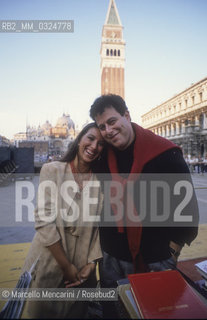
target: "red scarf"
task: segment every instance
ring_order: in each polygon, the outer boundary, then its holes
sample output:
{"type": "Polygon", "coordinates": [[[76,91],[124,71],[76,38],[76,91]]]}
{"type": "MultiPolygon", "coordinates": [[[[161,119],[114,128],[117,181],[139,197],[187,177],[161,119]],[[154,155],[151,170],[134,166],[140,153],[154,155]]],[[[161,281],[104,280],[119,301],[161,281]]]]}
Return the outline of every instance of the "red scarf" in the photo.
{"type": "MultiPolygon", "coordinates": [[[[134,123],[132,123],[133,128],[135,133],[135,139],[133,155],[133,162],[132,167],[127,179],[125,179],[119,175],[116,157],[114,151],[110,146],[108,149],[108,163],[110,171],[112,174],[112,181],[117,181],[122,183],[124,190],[128,181],[135,181],[139,177],[136,175],[142,172],[144,165],[157,156],[169,149],[177,147],[175,144],[166,139],[156,135],[149,130],[143,128],[134,123]]],[[[139,251],[141,240],[142,231],[142,227],[141,223],[136,227],[129,226],[128,215],[124,216],[126,223],[127,237],[130,251],[134,262],[139,251]]],[[[129,199],[127,203],[131,202],[131,207],[134,212],[134,216],[139,216],[134,205],[133,199],[129,199]]],[[[124,232],[123,221],[117,222],[117,227],[119,232],[124,232]]],[[[112,209],[115,215],[117,214],[117,207],[114,205],[112,205],[112,209]]],[[[122,198],[124,208],[128,208],[124,202],[122,198]]],[[[126,212],[126,210],[123,211],[126,212]]]]}

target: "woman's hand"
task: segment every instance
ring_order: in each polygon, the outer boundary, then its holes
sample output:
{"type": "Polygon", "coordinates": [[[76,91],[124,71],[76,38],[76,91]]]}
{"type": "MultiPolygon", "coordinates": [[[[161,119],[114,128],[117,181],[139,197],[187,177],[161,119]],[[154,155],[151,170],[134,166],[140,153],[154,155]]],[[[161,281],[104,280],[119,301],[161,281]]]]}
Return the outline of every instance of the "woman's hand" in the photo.
{"type": "Polygon", "coordinates": [[[95,270],[96,264],[92,263],[90,263],[86,265],[79,271],[77,275],[78,281],[77,281],[73,283],[71,283],[67,282],[66,287],[67,288],[68,288],[72,287],[77,286],[86,281],[89,277],[91,273],[95,270]]]}
{"type": "Polygon", "coordinates": [[[72,282],[80,281],[79,280],[78,273],[78,269],[72,264],[68,264],[68,266],[67,266],[62,270],[63,272],[63,274],[65,281],[72,282]]]}
{"type": "Polygon", "coordinates": [[[80,279],[84,280],[83,281],[87,280],[91,273],[95,270],[96,264],[94,263],[90,263],[86,265],[79,271],[78,275],[79,274],[80,279]]]}
{"type": "Polygon", "coordinates": [[[78,275],[78,270],[73,264],[68,261],[67,257],[63,248],[60,239],[59,241],[50,246],[47,247],[50,251],[56,260],[60,267],[63,273],[64,279],[65,279],[67,283],[73,283],[73,285],[76,284],[76,286],[80,284],[80,279],[78,275]]]}
{"type": "Polygon", "coordinates": [[[77,286],[81,284],[81,280],[78,274],[78,269],[72,264],[71,263],[68,267],[63,270],[63,273],[65,281],[64,283],[66,287],[67,288],[77,286]]]}

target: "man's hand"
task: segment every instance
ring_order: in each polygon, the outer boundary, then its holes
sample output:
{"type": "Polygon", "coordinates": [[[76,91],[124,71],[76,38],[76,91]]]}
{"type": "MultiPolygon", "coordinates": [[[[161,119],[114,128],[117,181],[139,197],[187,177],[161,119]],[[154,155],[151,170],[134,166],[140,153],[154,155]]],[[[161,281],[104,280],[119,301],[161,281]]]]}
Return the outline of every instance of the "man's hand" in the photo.
{"type": "Polygon", "coordinates": [[[171,252],[172,256],[175,261],[176,262],[177,262],[178,256],[179,256],[182,249],[182,246],[181,246],[176,243],[172,241],[171,240],[169,245],[171,249],[172,248],[175,252],[175,254],[171,252]]]}

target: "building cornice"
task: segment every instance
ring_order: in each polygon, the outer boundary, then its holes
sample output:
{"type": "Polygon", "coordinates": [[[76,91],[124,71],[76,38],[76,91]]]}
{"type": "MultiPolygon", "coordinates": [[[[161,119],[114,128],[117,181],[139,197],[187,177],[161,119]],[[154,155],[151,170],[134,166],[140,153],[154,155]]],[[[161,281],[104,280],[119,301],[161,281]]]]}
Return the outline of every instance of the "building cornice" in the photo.
{"type": "Polygon", "coordinates": [[[192,85],[179,93],[174,95],[174,96],[165,101],[159,105],[153,108],[149,111],[141,116],[142,117],[144,117],[151,113],[157,109],[158,109],[164,105],[176,99],[180,96],[183,95],[183,94],[188,92],[200,84],[203,84],[206,80],[207,82],[207,77],[205,77],[205,78],[192,85]]]}

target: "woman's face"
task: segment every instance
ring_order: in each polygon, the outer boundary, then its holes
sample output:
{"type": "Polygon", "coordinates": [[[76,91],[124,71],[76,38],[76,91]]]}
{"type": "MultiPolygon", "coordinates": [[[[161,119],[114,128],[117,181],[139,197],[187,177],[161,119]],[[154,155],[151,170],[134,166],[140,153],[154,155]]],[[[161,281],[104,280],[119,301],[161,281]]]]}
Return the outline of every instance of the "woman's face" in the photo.
{"type": "Polygon", "coordinates": [[[93,161],[97,158],[98,158],[103,149],[104,145],[104,141],[98,129],[94,127],[92,128],[90,128],[87,132],[81,139],[79,144],[78,157],[83,161],[88,163],[93,161]]]}

